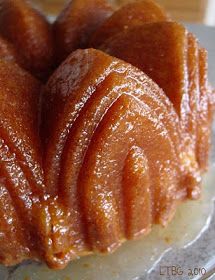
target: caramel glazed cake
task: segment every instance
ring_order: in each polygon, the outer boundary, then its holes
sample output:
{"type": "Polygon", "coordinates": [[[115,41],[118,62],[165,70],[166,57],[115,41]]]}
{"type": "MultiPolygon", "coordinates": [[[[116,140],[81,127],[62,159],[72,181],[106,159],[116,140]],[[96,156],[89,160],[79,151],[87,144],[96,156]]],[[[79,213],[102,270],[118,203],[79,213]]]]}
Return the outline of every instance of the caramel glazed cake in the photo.
{"type": "Polygon", "coordinates": [[[71,260],[80,256],[95,253],[111,253],[125,241],[150,233],[153,224],[167,225],[174,216],[178,204],[187,199],[198,199],[201,193],[201,176],[207,169],[215,94],[207,79],[207,52],[199,45],[198,40],[181,25],[171,20],[164,10],[151,0],[136,1],[121,7],[113,6],[103,0],[72,0],[63,10],[52,25],[25,0],[0,0],[0,224],[0,262],[5,265],[13,265],[28,259],[46,262],[50,268],[63,269],[71,260]]]}

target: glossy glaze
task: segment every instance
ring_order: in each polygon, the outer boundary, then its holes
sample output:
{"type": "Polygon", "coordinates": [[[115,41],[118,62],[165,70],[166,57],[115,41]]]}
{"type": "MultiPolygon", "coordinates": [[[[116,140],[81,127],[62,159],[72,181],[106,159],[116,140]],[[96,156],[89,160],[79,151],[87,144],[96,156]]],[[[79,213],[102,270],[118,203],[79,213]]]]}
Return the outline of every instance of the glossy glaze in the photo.
{"type": "Polygon", "coordinates": [[[129,3],[125,5],[120,8],[111,16],[95,31],[90,40],[89,45],[92,47],[97,47],[105,41],[117,34],[133,26],[138,26],[147,23],[163,21],[168,21],[170,19],[167,14],[162,7],[155,2],[150,0],[138,0],[129,3]]]}
{"type": "Polygon", "coordinates": [[[40,79],[45,80],[49,74],[52,69],[53,64],[54,48],[51,29],[50,25],[44,16],[42,15],[30,5],[28,1],[24,0],[0,0],[0,34],[10,42],[22,56],[23,61],[22,66],[27,70],[40,79]]]}
{"type": "MultiPolygon", "coordinates": [[[[210,89],[207,79],[207,54],[205,50],[199,47],[197,40],[193,35],[188,33],[186,29],[178,23],[170,22],[158,22],[129,28],[105,41],[99,48],[104,51],[110,54],[126,61],[139,68],[151,77],[165,92],[173,104],[180,118],[181,125],[185,134],[185,146],[192,147],[193,151],[190,154],[190,158],[197,158],[200,169],[205,170],[207,166],[207,161],[210,144],[210,130],[207,125],[211,126],[211,120],[209,116],[210,97],[214,96],[210,89]]],[[[192,168],[197,170],[198,166],[192,168]]]]}
{"type": "Polygon", "coordinates": [[[0,61],[0,136],[0,143],[1,197],[1,212],[4,213],[1,217],[1,241],[0,260],[5,264],[13,264],[21,261],[26,258],[35,257],[35,237],[31,235],[35,224],[32,224],[33,204],[39,202],[39,196],[44,193],[43,176],[43,172],[41,166],[41,157],[38,133],[38,105],[41,85],[31,76],[13,63],[0,61]]]}
{"type": "Polygon", "coordinates": [[[57,47],[57,52],[58,62],[61,62],[73,51],[80,48],[86,48],[88,44],[88,41],[92,34],[112,13],[113,9],[109,3],[105,0],[90,0],[86,1],[82,0],[73,0],[68,2],[64,9],[60,14],[54,23],[53,28],[55,39],[55,43],[57,47]]]}
{"type": "Polygon", "coordinates": [[[184,133],[172,104],[162,91],[142,72],[128,64],[99,51],[90,49],[77,51],[70,55],[49,80],[45,90],[43,114],[47,120],[43,123],[43,137],[46,144],[44,160],[45,183],[50,195],[57,196],[70,213],[69,224],[69,239],[62,256],[68,254],[70,249],[73,253],[73,257],[77,254],[86,253],[91,251],[110,252],[117,248],[126,239],[134,238],[141,234],[148,233],[153,223],[167,224],[172,218],[178,202],[189,196],[191,182],[199,185],[197,173],[192,170],[191,165],[196,163],[190,160],[188,165],[189,151],[183,146],[184,133]],[[137,215],[138,209],[145,202],[145,208],[146,220],[137,215]],[[137,187],[132,191],[128,186],[137,187]],[[146,184],[142,185],[143,180],[146,184]]]}
{"type": "Polygon", "coordinates": [[[29,70],[44,79],[54,63],[53,48],[49,24],[24,1],[0,1],[1,6],[0,17],[0,31],[8,40],[0,39],[0,206],[0,212],[3,216],[0,222],[0,261],[5,264],[15,264],[26,259],[35,259],[44,261],[52,268],[64,268],[70,260],[92,253],[111,253],[128,239],[135,239],[150,232],[153,224],[165,226],[172,220],[178,204],[187,198],[198,199],[201,192],[201,176],[207,165],[212,117],[214,111],[215,95],[207,79],[207,52],[199,46],[197,39],[178,23],[171,22],[161,8],[151,1],[137,1],[119,10],[109,19],[105,20],[114,10],[105,1],[72,1],[60,15],[53,26],[55,34],[55,48],[59,61],[68,55],[73,49],[86,47],[93,32],[104,22],[103,26],[96,31],[91,40],[104,52],[93,49],[77,50],[69,55],[51,76],[43,89],[37,80],[18,66],[26,68],[26,59],[28,55],[29,70]],[[35,40],[30,40],[36,31],[35,40]],[[99,37],[103,30],[106,35],[99,37]],[[39,138],[39,125],[41,129],[39,138]]]}

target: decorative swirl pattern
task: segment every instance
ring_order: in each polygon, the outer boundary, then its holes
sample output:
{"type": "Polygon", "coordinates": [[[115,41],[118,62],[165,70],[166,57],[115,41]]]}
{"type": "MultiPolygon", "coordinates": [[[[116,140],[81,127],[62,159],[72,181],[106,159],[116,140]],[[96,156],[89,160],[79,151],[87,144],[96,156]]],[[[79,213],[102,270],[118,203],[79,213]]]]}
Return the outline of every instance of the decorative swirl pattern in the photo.
{"type": "Polygon", "coordinates": [[[193,152],[191,157],[197,157],[199,166],[203,170],[207,169],[208,155],[210,139],[208,125],[211,126],[211,121],[208,110],[210,101],[208,100],[214,99],[213,95],[208,85],[207,76],[207,54],[205,50],[199,47],[198,42],[195,37],[179,24],[174,22],[156,22],[158,23],[145,24],[138,26],[132,27],[109,38],[100,45],[99,49],[130,63],[143,71],[147,74],[162,88],[173,104],[180,118],[180,121],[186,136],[185,146],[193,146],[193,152]]]}
{"type": "MultiPolygon", "coordinates": [[[[90,251],[109,252],[119,246],[123,240],[133,238],[141,234],[149,232],[153,223],[167,224],[173,216],[177,203],[186,197],[189,184],[184,185],[188,180],[183,162],[186,162],[186,154],[183,150],[182,133],[178,118],[171,103],[162,91],[143,73],[130,65],[96,50],[90,49],[75,52],[62,64],[49,80],[46,88],[43,113],[46,119],[43,129],[43,133],[46,145],[44,166],[45,174],[45,183],[50,195],[58,196],[62,204],[67,206],[70,216],[68,245],[64,248],[72,248],[73,254],[79,254],[83,251],[90,251]],[[144,208],[145,215],[141,215],[144,208]]],[[[196,173],[190,175],[197,185],[196,173]]]]}
{"type": "Polygon", "coordinates": [[[126,240],[133,239],[149,233],[153,224],[167,225],[173,217],[178,204],[188,198],[197,199],[201,191],[201,173],[206,169],[210,142],[210,128],[215,107],[215,92],[207,82],[207,52],[199,46],[197,39],[179,24],[170,21],[162,9],[150,0],[137,1],[118,10],[108,19],[114,8],[102,0],[87,1],[75,0],[64,10],[53,25],[58,62],[77,47],[85,47],[90,43],[101,50],[90,49],[78,50],[70,54],[52,75],[44,87],[20,66],[45,81],[54,64],[54,49],[50,27],[44,18],[23,0],[0,0],[0,58],[0,262],[10,266],[26,259],[44,260],[51,268],[64,268],[70,260],[86,254],[112,252],[126,240]]]}
{"type": "Polygon", "coordinates": [[[35,242],[32,235],[34,228],[32,223],[33,215],[33,209],[39,201],[39,197],[44,194],[43,173],[41,165],[41,157],[39,145],[38,130],[38,108],[40,89],[41,85],[33,78],[16,65],[12,63],[0,61],[0,157],[0,169],[1,177],[0,186],[1,190],[0,201],[1,206],[0,233],[0,259],[2,263],[9,264],[16,263],[35,254],[35,242]]]}

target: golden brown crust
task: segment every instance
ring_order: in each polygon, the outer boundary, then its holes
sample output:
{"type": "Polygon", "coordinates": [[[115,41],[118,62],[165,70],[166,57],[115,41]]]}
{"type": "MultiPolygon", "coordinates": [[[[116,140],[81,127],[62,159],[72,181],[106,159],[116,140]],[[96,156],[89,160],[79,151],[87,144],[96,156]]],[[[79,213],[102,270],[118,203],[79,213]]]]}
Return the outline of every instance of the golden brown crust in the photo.
{"type": "Polygon", "coordinates": [[[41,84],[14,63],[8,62],[0,61],[0,89],[1,93],[0,98],[0,150],[1,190],[2,190],[0,199],[1,209],[2,212],[7,212],[1,220],[2,225],[1,230],[2,233],[0,243],[2,244],[0,256],[2,263],[11,265],[30,257],[34,258],[36,256],[34,236],[32,234],[35,228],[32,222],[33,208],[33,204],[39,202],[39,198],[44,192],[43,177],[43,173],[41,165],[41,158],[38,127],[38,106],[41,84]],[[14,246],[17,246],[17,250],[14,250],[14,246]]]}
{"type": "Polygon", "coordinates": [[[88,41],[92,34],[104,21],[107,18],[113,13],[113,9],[106,0],[90,0],[86,1],[82,0],[71,0],[57,18],[53,26],[56,47],[58,60],[59,64],[61,62],[73,51],[80,48],[86,48],[88,44],[88,41]]]}
{"type": "Polygon", "coordinates": [[[0,34],[10,42],[22,56],[24,68],[40,79],[45,80],[49,74],[52,69],[54,61],[54,54],[52,34],[50,25],[44,16],[43,16],[36,10],[32,8],[28,1],[24,0],[0,0],[0,34]]]}
{"type": "Polygon", "coordinates": [[[138,0],[127,4],[123,6],[118,10],[101,25],[95,32],[90,40],[89,45],[92,47],[97,48],[107,40],[118,33],[122,32],[127,29],[131,27],[138,26],[147,23],[163,21],[168,21],[169,18],[166,12],[155,2],[151,0],[138,0]]]}
{"type": "MultiPolygon", "coordinates": [[[[211,121],[209,115],[208,109],[209,104],[208,95],[211,92],[208,84],[207,77],[206,52],[200,48],[196,39],[192,34],[188,33],[184,27],[174,22],[158,22],[156,23],[146,24],[128,29],[112,37],[104,42],[99,48],[104,51],[110,54],[126,61],[139,68],[152,78],[165,92],[173,104],[179,116],[182,127],[185,134],[185,147],[189,147],[191,151],[189,158],[195,162],[197,158],[201,170],[204,171],[207,165],[210,139],[210,131],[211,121]]],[[[194,164],[192,168],[196,169],[198,179],[198,165],[194,164]]],[[[199,192],[198,187],[194,184],[194,193],[199,192]]]]}
{"type": "MultiPolygon", "coordinates": [[[[128,239],[134,239],[150,232],[153,224],[167,225],[173,217],[178,204],[185,199],[197,199],[201,192],[201,175],[207,165],[212,120],[215,107],[215,92],[207,82],[207,52],[200,47],[195,37],[179,24],[172,22],[167,22],[168,18],[163,10],[151,0],[136,1],[115,12],[95,33],[91,42],[107,53],[93,49],[77,50],[71,54],[66,59],[51,76],[41,94],[41,84],[17,64],[45,80],[54,62],[52,41],[49,24],[23,0],[0,0],[0,24],[0,34],[4,35],[0,42],[0,217],[0,262],[10,266],[27,259],[43,260],[52,268],[63,269],[70,260],[87,254],[112,252],[128,239]],[[43,145],[41,149],[40,137],[43,145]]],[[[92,34],[114,10],[103,0],[74,0],[60,15],[54,25],[59,62],[73,50],[87,45],[92,34]]]]}
{"type": "MultiPolygon", "coordinates": [[[[179,119],[170,102],[160,89],[146,76],[142,72],[128,64],[93,49],[77,51],[70,55],[49,80],[44,97],[44,108],[43,113],[46,118],[43,130],[43,136],[46,144],[44,162],[46,186],[51,195],[58,196],[60,201],[70,213],[67,222],[68,238],[60,254],[62,263],[78,254],[94,251],[103,253],[113,251],[126,239],[135,238],[140,234],[148,233],[153,223],[165,225],[172,219],[178,202],[188,195],[187,190],[191,180],[196,181],[196,174],[189,169],[186,165],[188,155],[183,144],[183,132],[179,123],[179,119]],[[144,202],[148,219],[142,220],[138,213],[138,209],[144,202]],[[81,74],[77,74],[76,70],[80,68],[81,74]],[[137,186],[132,190],[129,186],[137,186]],[[143,180],[146,184],[142,185],[143,180]]],[[[55,265],[52,261],[49,257],[49,265],[55,265]]]]}

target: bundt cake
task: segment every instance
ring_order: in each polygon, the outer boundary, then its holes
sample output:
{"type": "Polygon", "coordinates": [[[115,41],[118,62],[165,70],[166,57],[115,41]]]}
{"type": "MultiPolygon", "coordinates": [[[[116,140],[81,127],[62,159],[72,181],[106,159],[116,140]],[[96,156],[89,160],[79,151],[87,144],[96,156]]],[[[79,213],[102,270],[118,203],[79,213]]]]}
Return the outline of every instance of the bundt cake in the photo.
{"type": "Polygon", "coordinates": [[[91,0],[86,3],[82,0],[72,0],[52,25],[24,0],[0,0],[0,216],[0,263],[11,266],[27,259],[44,261],[52,268],[64,268],[71,260],[87,254],[112,252],[127,240],[148,234],[154,224],[167,225],[174,216],[178,204],[187,199],[198,199],[201,193],[201,178],[207,167],[215,99],[215,92],[208,82],[207,65],[207,52],[199,46],[198,40],[181,25],[170,20],[161,7],[149,0],[136,1],[118,9],[102,0],[91,0]],[[65,58],[53,73],[51,70],[65,58]]]}

